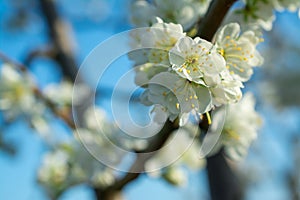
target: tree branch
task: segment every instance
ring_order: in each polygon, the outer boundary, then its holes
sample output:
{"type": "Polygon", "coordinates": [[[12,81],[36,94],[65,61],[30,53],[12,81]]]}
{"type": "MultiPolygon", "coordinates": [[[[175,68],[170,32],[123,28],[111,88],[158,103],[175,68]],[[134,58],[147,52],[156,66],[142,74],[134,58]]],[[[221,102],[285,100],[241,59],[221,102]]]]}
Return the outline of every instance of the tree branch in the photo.
{"type": "Polygon", "coordinates": [[[203,19],[198,22],[201,24],[199,24],[197,32],[197,36],[198,36],[209,41],[211,41],[214,35],[218,29],[230,8],[237,0],[213,0],[210,5],[207,12],[203,18],[203,19]]]}
{"type": "Polygon", "coordinates": [[[222,149],[220,152],[213,156],[207,158],[207,169],[210,189],[211,199],[214,200],[241,200],[243,196],[243,192],[240,181],[226,160],[222,149]]]}
{"type": "Polygon", "coordinates": [[[73,42],[70,38],[70,27],[67,22],[62,19],[58,13],[55,6],[54,0],[39,0],[40,2],[42,13],[44,16],[49,29],[49,35],[54,45],[54,48],[56,52],[55,59],[61,66],[63,71],[63,74],[69,78],[74,82],[77,74],[78,69],[76,61],[74,57],[74,47],[73,42]]]}

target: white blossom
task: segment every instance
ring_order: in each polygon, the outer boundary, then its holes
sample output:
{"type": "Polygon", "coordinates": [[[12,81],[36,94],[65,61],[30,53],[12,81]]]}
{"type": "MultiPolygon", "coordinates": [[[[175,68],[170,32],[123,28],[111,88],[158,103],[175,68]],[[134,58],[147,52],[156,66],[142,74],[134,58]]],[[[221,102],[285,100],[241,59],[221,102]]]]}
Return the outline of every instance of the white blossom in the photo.
{"type": "Polygon", "coordinates": [[[135,29],[130,32],[131,36],[130,45],[132,49],[138,49],[133,51],[128,54],[130,59],[134,61],[136,65],[144,64],[147,62],[158,64],[163,64],[168,65],[169,63],[168,55],[168,51],[174,46],[178,39],[184,36],[182,25],[178,24],[168,23],[164,23],[161,19],[157,18],[157,23],[153,24],[151,27],[147,28],[139,29],[135,29]]]}
{"type": "Polygon", "coordinates": [[[175,166],[174,168],[173,166],[168,168],[167,168],[165,173],[163,174],[163,178],[171,184],[177,186],[182,186],[186,185],[188,180],[187,181],[188,176],[186,172],[180,167],[175,166]]]}
{"type": "Polygon", "coordinates": [[[300,7],[300,1],[298,0],[273,0],[273,3],[276,10],[281,11],[282,11],[286,9],[292,12],[296,12],[300,7]]]}
{"type": "Polygon", "coordinates": [[[161,72],[164,72],[168,70],[169,66],[157,64],[150,63],[146,63],[135,67],[136,74],[135,79],[135,83],[139,86],[143,87],[147,87],[148,82],[157,74],[161,72]]]}
{"type": "Polygon", "coordinates": [[[170,63],[172,64],[172,68],[182,77],[199,84],[205,84],[203,80],[206,76],[214,76],[225,70],[225,61],[223,57],[219,54],[218,54],[216,50],[211,43],[205,40],[198,38],[193,39],[189,37],[182,37],[170,51],[170,63]]]}
{"type": "Polygon", "coordinates": [[[226,64],[226,68],[229,70],[232,77],[237,80],[244,81],[242,82],[248,81],[253,73],[253,67],[261,65],[263,63],[263,59],[259,53],[256,48],[258,43],[262,40],[251,30],[246,31],[241,34],[240,26],[236,23],[230,23],[221,28],[218,32],[215,37],[215,44],[220,54],[225,58],[226,64]]]}
{"type": "MultiPolygon", "coordinates": [[[[212,108],[212,98],[210,93],[207,87],[189,81],[181,77],[175,73],[167,72],[161,72],[155,76],[149,81],[149,85],[146,91],[147,98],[144,98],[144,101],[150,102],[153,104],[158,104],[164,106],[158,109],[154,109],[153,111],[166,112],[170,120],[174,120],[175,118],[179,116],[181,121],[184,122],[188,116],[184,114],[193,112],[197,114],[194,115],[199,118],[199,114],[204,113],[208,111],[212,108]]],[[[157,113],[158,115],[162,115],[157,113]]]]}
{"type": "Polygon", "coordinates": [[[162,1],[160,0],[154,0],[153,4],[148,2],[144,0],[138,0],[132,5],[131,10],[131,20],[133,24],[139,27],[151,25],[154,18],[157,17],[163,18],[162,19],[167,22],[171,22],[181,24],[186,30],[196,23],[199,19],[206,11],[209,5],[210,0],[205,0],[201,1],[195,0],[175,0],[177,1],[169,0],[162,1]]]}
{"type": "Polygon", "coordinates": [[[257,137],[258,130],[261,126],[262,120],[258,113],[255,110],[255,101],[254,97],[250,92],[244,95],[243,99],[239,102],[235,104],[231,104],[228,106],[228,110],[223,130],[221,135],[220,142],[217,149],[223,146],[226,153],[229,157],[233,159],[238,160],[245,157],[251,144],[257,137]]]}
{"type": "Polygon", "coordinates": [[[257,0],[245,0],[245,4],[243,7],[233,11],[227,19],[228,20],[234,22],[239,22],[242,26],[246,25],[248,27],[259,27],[264,29],[265,30],[270,31],[272,28],[273,22],[275,21],[274,8],[273,2],[268,0],[267,1],[257,0]]]}
{"type": "Polygon", "coordinates": [[[4,110],[6,118],[14,118],[21,114],[30,113],[34,107],[36,100],[34,94],[34,84],[32,78],[27,74],[22,75],[12,66],[8,64],[3,64],[0,73],[0,110],[4,110]]]}

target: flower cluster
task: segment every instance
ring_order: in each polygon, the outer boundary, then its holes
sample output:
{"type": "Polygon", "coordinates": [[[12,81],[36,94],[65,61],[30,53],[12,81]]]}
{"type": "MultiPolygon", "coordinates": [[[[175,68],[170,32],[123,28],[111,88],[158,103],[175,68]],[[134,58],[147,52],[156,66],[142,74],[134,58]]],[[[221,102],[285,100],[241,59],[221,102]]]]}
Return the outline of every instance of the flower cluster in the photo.
{"type": "Polygon", "coordinates": [[[231,158],[235,160],[239,160],[244,157],[245,157],[252,142],[256,139],[258,131],[262,124],[262,120],[259,114],[255,110],[255,101],[254,97],[252,93],[247,93],[239,103],[229,105],[227,115],[225,121],[224,127],[222,131],[221,138],[218,145],[217,145],[215,150],[217,150],[224,146],[225,153],[231,158]]]}
{"type": "Polygon", "coordinates": [[[262,40],[254,31],[250,30],[246,31],[241,34],[240,26],[236,23],[231,23],[226,25],[218,31],[214,40],[215,45],[219,52],[224,58],[226,61],[226,68],[229,69],[231,75],[234,79],[239,80],[243,82],[248,81],[253,73],[253,67],[262,65],[263,61],[262,57],[256,48],[257,46],[262,40]]]}
{"type": "Polygon", "coordinates": [[[32,112],[32,108],[35,107],[36,100],[33,89],[34,89],[34,83],[32,78],[28,74],[22,75],[12,65],[8,64],[3,64],[1,68],[0,75],[0,110],[3,110],[6,118],[13,119],[20,115],[26,114],[32,112]]]}
{"type": "MultiPolygon", "coordinates": [[[[69,141],[58,144],[52,152],[47,153],[44,157],[42,164],[38,172],[38,180],[43,185],[50,196],[56,197],[71,186],[82,183],[88,183],[96,187],[105,187],[114,183],[115,179],[112,169],[96,160],[87,149],[86,150],[80,142],[84,143],[88,148],[93,150],[92,154],[101,154],[101,156],[106,156],[105,160],[110,160],[111,163],[118,164],[124,155],[116,152],[106,137],[112,140],[116,139],[118,132],[117,128],[114,125],[110,124],[106,118],[104,111],[98,108],[88,108],[84,115],[85,120],[83,126],[75,131],[75,138],[73,138],[69,141]]],[[[123,140],[119,139],[120,143],[124,142],[123,140]]]]}
{"type": "Polygon", "coordinates": [[[244,4],[242,8],[233,11],[230,16],[230,21],[238,21],[242,24],[244,24],[248,26],[259,28],[263,28],[264,30],[268,30],[268,31],[272,29],[272,26],[275,19],[275,11],[279,11],[280,12],[286,10],[286,9],[292,12],[296,12],[300,7],[300,1],[298,0],[244,0],[244,4]]]}
{"type": "Polygon", "coordinates": [[[133,24],[139,27],[146,27],[152,24],[155,17],[161,17],[164,21],[169,22],[177,23],[182,25],[185,30],[191,27],[206,11],[208,7],[211,0],[203,0],[199,1],[195,0],[179,0],[175,1],[171,0],[163,0],[165,1],[158,0],[154,0],[152,4],[145,0],[138,0],[132,5],[131,12],[132,13],[131,20],[133,24]]]}
{"type": "MultiPolygon", "coordinates": [[[[197,37],[193,39],[185,34],[180,27],[180,25],[164,23],[160,18],[157,23],[146,29],[133,32],[131,45],[142,48],[142,47],[153,48],[147,52],[143,52],[144,57],[142,62],[136,62],[136,83],[145,88],[145,92],[141,96],[142,103],[146,105],[154,105],[154,120],[163,124],[168,117],[171,121],[179,117],[180,119],[180,125],[185,125],[191,113],[197,120],[204,113],[210,111],[213,107],[238,102],[242,96],[241,88],[243,87],[243,82],[249,80],[253,72],[252,67],[261,65],[263,60],[256,48],[261,39],[251,30],[240,33],[240,28],[238,24],[234,23],[229,24],[220,29],[216,35],[213,43],[197,37]]],[[[137,54],[130,54],[130,58],[133,60],[141,59],[137,54]]]]}
{"type": "Polygon", "coordinates": [[[38,171],[38,181],[43,185],[47,192],[51,197],[56,198],[63,192],[70,187],[77,184],[84,183],[88,183],[97,187],[102,187],[107,186],[112,184],[115,180],[112,169],[109,168],[103,165],[98,161],[93,158],[89,152],[83,148],[80,143],[75,140],[68,143],[61,144],[61,145],[55,148],[55,150],[46,154],[43,159],[42,164],[38,171]]]}

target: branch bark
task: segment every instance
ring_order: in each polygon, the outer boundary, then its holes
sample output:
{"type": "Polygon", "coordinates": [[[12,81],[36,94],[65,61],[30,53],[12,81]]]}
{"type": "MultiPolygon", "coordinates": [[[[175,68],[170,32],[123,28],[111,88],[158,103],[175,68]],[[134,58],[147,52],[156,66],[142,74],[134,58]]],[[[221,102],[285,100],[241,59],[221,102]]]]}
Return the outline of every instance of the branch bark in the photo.
{"type": "Polygon", "coordinates": [[[74,82],[75,81],[78,69],[76,61],[74,55],[74,44],[70,37],[70,27],[67,22],[62,19],[58,13],[55,4],[54,0],[39,0],[40,2],[41,9],[46,21],[50,37],[53,43],[56,52],[55,59],[62,68],[63,74],[69,78],[74,82]]]}
{"type": "Polygon", "coordinates": [[[218,29],[227,13],[231,7],[237,0],[213,0],[210,5],[207,12],[203,18],[203,19],[198,22],[201,24],[199,24],[197,32],[197,36],[198,36],[209,41],[211,41],[214,35],[218,29]]]}
{"type": "Polygon", "coordinates": [[[220,152],[213,156],[207,158],[207,168],[209,184],[211,197],[212,200],[239,200],[243,199],[243,189],[242,189],[240,181],[228,163],[225,158],[222,149],[220,152]]]}

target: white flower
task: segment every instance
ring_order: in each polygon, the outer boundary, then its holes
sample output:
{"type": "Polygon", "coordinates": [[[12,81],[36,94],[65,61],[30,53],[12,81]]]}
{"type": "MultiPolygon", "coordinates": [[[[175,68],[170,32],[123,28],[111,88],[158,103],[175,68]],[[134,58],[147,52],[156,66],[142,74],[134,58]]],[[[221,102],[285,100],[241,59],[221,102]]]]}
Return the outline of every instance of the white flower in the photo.
{"type": "Polygon", "coordinates": [[[219,147],[223,146],[226,153],[229,157],[233,159],[238,160],[246,156],[248,149],[251,144],[257,137],[257,133],[262,123],[262,120],[258,113],[255,110],[255,99],[251,93],[248,93],[244,95],[244,97],[239,103],[235,104],[231,104],[228,106],[228,110],[224,126],[220,140],[219,147]]]}
{"type": "Polygon", "coordinates": [[[3,64],[0,73],[0,110],[4,110],[6,118],[14,118],[21,114],[30,113],[34,106],[36,101],[33,90],[34,86],[32,78],[26,74],[22,75],[14,69],[14,67],[8,64],[3,64]]]}
{"type": "Polygon", "coordinates": [[[146,87],[151,78],[152,78],[157,74],[161,72],[163,72],[167,71],[169,67],[164,65],[155,64],[151,63],[146,63],[142,65],[140,65],[135,67],[136,74],[135,79],[135,83],[140,86],[142,87],[146,87]]]}
{"type": "Polygon", "coordinates": [[[143,98],[145,99],[153,104],[158,104],[164,107],[158,109],[154,109],[153,112],[159,111],[162,112],[167,112],[170,120],[174,120],[175,118],[179,116],[182,122],[186,121],[185,117],[187,117],[185,114],[193,112],[198,119],[199,115],[208,111],[212,108],[212,100],[211,95],[209,91],[205,86],[201,85],[191,82],[186,79],[182,78],[175,73],[167,72],[161,72],[155,76],[149,81],[149,85],[146,91],[147,98],[143,98]]]}
{"type": "Polygon", "coordinates": [[[157,23],[153,24],[150,28],[137,29],[130,31],[131,38],[130,45],[132,49],[138,49],[129,53],[129,58],[134,61],[135,61],[136,65],[144,64],[147,62],[158,64],[156,63],[164,64],[168,65],[169,63],[168,55],[168,51],[173,47],[179,38],[180,38],[186,35],[183,32],[182,26],[178,24],[168,23],[164,23],[161,19],[157,18],[157,23]]]}
{"type": "Polygon", "coordinates": [[[250,78],[253,73],[253,67],[261,65],[263,63],[263,59],[259,53],[256,49],[257,45],[261,40],[254,32],[250,30],[240,34],[240,26],[236,23],[230,23],[221,28],[218,32],[215,37],[215,43],[217,48],[221,55],[225,58],[226,62],[226,67],[230,72],[230,73],[234,79],[239,80],[244,82],[250,79],[250,78]]]}
{"type": "Polygon", "coordinates": [[[50,100],[58,105],[71,105],[72,101],[72,98],[73,86],[70,82],[64,81],[58,84],[51,84],[47,85],[45,89],[43,90],[44,96],[50,100]]]}
{"type": "Polygon", "coordinates": [[[206,76],[214,76],[225,70],[225,61],[223,57],[219,54],[218,54],[216,50],[211,43],[205,40],[199,38],[193,39],[189,37],[182,37],[170,51],[169,55],[173,70],[175,70],[180,76],[196,83],[205,84],[202,79],[206,76]]]}
{"type": "Polygon", "coordinates": [[[153,18],[158,15],[156,7],[150,4],[146,1],[142,0],[138,0],[133,3],[130,10],[131,10],[131,22],[135,25],[139,27],[144,27],[151,26],[152,24],[153,18]]]}
{"type": "Polygon", "coordinates": [[[171,184],[177,186],[182,186],[186,185],[188,180],[187,179],[187,174],[182,168],[178,167],[171,167],[167,168],[165,173],[163,174],[163,178],[171,184]]]}
{"type": "Polygon", "coordinates": [[[143,26],[148,26],[152,24],[152,20],[156,17],[160,17],[167,22],[171,22],[181,24],[183,25],[184,29],[188,29],[197,22],[201,16],[205,13],[209,5],[210,0],[205,0],[201,1],[195,0],[175,0],[177,1],[169,0],[163,0],[165,1],[158,0],[154,0],[153,4],[149,3],[144,0],[139,0],[134,3],[131,9],[131,20],[133,24],[140,27],[143,26]]]}
{"type": "Polygon", "coordinates": [[[98,187],[105,187],[109,186],[113,184],[115,180],[115,178],[113,174],[112,170],[111,170],[107,168],[108,169],[102,170],[101,170],[98,172],[96,171],[93,176],[92,179],[93,184],[98,187]]]}
{"type": "Polygon", "coordinates": [[[279,11],[284,11],[282,10],[287,9],[292,12],[296,12],[297,10],[298,8],[299,10],[300,5],[300,1],[298,0],[273,0],[274,7],[279,11]]]}
{"type": "Polygon", "coordinates": [[[240,9],[235,10],[231,12],[229,18],[233,19],[229,21],[232,21],[237,22],[238,20],[242,26],[244,25],[258,27],[262,28],[265,30],[270,31],[272,28],[273,22],[275,21],[274,8],[273,2],[267,1],[257,0],[259,1],[253,0],[246,0],[244,7],[240,9]]]}
{"type": "Polygon", "coordinates": [[[38,179],[40,183],[44,186],[48,194],[53,198],[55,198],[59,196],[64,189],[65,191],[66,187],[71,183],[68,183],[67,178],[68,180],[69,167],[68,162],[69,156],[66,152],[59,150],[49,153],[44,156],[42,164],[38,171],[38,179]]]}
{"type": "Polygon", "coordinates": [[[73,103],[72,101],[73,89],[73,85],[71,82],[67,81],[63,81],[59,83],[53,83],[46,86],[43,91],[44,96],[58,106],[71,106],[72,103],[76,105],[77,104],[82,101],[89,91],[87,87],[86,86],[82,84],[78,84],[76,87],[77,91],[76,92],[77,96],[73,99],[73,103]]]}

